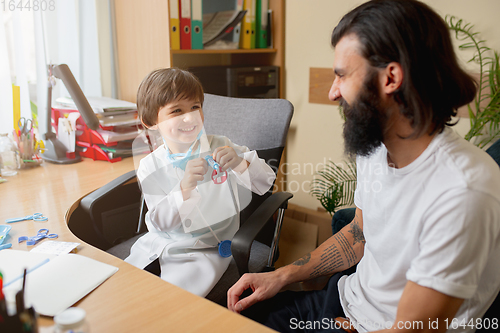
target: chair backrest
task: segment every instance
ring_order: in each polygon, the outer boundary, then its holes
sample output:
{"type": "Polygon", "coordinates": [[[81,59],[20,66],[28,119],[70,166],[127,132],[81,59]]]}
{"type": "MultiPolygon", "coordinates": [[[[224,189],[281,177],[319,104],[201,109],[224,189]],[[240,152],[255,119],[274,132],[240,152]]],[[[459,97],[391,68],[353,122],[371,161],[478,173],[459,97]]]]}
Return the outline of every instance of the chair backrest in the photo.
{"type": "MultiPolygon", "coordinates": [[[[282,99],[255,99],[226,97],[209,94],[205,94],[205,100],[203,106],[205,121],[204,125],[207,134],[224,135],[236,144],[245,146],[252,150],[256,150],[260,158],[262,158],[277,172],[284,147],[293,112],[293,106],[289,101],[282,99]]],[[[240,223],[243,224],[251,214],[271,193],[269,192],[263,196],[259,196],[253,193],[251,203],[240,213],[240,223]]],[[[269,238],[260,238],[259,242],[270,243],[271,231],[269,238]]]]}
{"type": "Polygon", "coordinates": [[[500,167],[500,140],[497,140],[493,145],[489,147],[486,151],[496,162],[500,167]]]}
{"type": "Polygon", "coordinates": [[[236,98],[205,94],[205,100],[203,105],[203,109],[205,117],[205,128],[208,134],[214,134],[223,135],[227,137],[237,144],[246,146],[252,150],[263,150],[285,146],[287,133],[293,113],[293,106],[289,101],[282,99],[258,99],[236,98]]]}
{"type": "MultiPolygon", "coordinates": [[[[493,303],[483,317],[483,321],[484,323],[487,317],[491,321],[497,319],[500,315],[500,294],[498,294],[493,303]]],[[[489,147],[486,151],[495,161],[500,167],[500,140],[497,140],[493,145],[489,147]]],[[[477,332],[481,332],[486,331],[485,329],[478,329],[477,332]]]]}

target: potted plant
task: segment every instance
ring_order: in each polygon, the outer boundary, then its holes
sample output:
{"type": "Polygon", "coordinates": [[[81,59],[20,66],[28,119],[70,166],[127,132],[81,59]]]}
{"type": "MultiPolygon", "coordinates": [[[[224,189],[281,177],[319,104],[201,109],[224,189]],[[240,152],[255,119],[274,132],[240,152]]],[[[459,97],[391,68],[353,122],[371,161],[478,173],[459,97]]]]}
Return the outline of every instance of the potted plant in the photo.
{"type": "Polygon", "coordinates": [[[469,61],[478,64],[479,68],[478,92],[474,101],[468,105],[471,128],[465,136],[466,140],[470,141],[474,138],[473,143],[480,148],[485,148],[491,143],[495,142],[500,136],[500,130],[499,126],[500,118],[500,75],[499,54],[487,47],[484,40],[479,39],[479,33],[473,30],[474,26],[459,19],[453,16],[446,16],[445,20],[450,30],[454,32],[455,38],[460,42],[459,49],[462,50],[472,49],[473,55],[469,61]]]}
{"type": "Polygon", "coordinates": [[[356,186],[356,165],[355,161],[346,162],[347,167],[345,168],[338,164],[337,164],[330,160],[328,164],[320,171],[316,173],[318,177],[314,178],[311,184],[311,189],[310,193],[318,199],[323,207],[332,215],[333,215],[338,208],[350,206],[354,204],[354,193],[356,186]]]}

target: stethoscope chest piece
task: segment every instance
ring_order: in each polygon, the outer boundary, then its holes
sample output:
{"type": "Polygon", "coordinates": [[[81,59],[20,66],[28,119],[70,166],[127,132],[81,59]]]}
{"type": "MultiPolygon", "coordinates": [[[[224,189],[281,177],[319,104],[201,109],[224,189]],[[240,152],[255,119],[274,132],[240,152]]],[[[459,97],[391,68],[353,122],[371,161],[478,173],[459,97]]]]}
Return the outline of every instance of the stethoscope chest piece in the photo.
{"type": "Polygon", "coordinates": [[[231,241],[229,240],[224,240],[218,244],[218,251],[221,257],[226,258],[230,257],[232,255],[231,250],[231,241]]]}

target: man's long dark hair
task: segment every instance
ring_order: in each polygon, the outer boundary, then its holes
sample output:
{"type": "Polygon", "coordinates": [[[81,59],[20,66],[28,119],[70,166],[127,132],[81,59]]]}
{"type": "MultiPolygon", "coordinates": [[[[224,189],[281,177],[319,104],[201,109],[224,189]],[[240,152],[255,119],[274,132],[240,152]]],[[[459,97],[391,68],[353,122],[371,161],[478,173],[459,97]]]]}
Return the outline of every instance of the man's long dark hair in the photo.
{"type": "Polygon", "coordinates": [[[453,125],[451,116],[455,116],[458,108],[471,102],[476,94],[476,83],[459,65],[451,41],[450,33],[444,20],[428,6],[415,0],[373,0],[359,6],[344,16],[333,32],[331,41],[334,48],[343,36],[353,33],[358,37],[361,45],[360,54],[365,57],[371,65],[377,68],[384,68],[391,62],[397,62],[402,66],[404,78],[401,87],[395,92],[394,97],[401,107],[401,112],[411,121],[414,132],[411,137],[418,137],[426,133],[441,132],[446,125],[453,125]]]}

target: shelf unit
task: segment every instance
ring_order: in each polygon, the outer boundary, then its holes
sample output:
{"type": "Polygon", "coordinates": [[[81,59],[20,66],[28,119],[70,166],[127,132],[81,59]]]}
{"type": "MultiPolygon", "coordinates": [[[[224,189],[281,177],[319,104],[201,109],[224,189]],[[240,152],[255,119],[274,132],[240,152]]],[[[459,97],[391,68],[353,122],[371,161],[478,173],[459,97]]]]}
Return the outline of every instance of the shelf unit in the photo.
{"type": "MultiPolygon", "coordinates": [[[[169,0],[150,0],[146,1],[130,0],[114,0],[112,7],[114,11],[115,56],[117,60],[118,86],[118,98],[135,103],[138,86],[142,80],[148,73],[157,68],[170,67],[186,68],[197,66],[234,65],[264,66],[271,65],[280,67],[280,85],[279,94],[280,98],[285,98],[285,73],[284,69],[285,39],[285,0],[269,0],[269,8],[273,11],[272,24],[272,30],[273,48],[246,50],[242,49],[226,50],[170,50],[169,0]]],[[[276,182],[278,191],[285,190],[285,177],[280,166],[276,182]]],[[[285,152],[281,163],[285,161],[285,152]]]]}
{"type": "Polygon", "coordinates": [[[170,50],[169,4],[167,0],[151,0],[147,1],[127,0],[114,0],[116,47],[116,56],[118,64],[118,81],[119,99],[135,102],[137,89],[143,78],[152,70],[163,67],[173,67],[186,68],[196,66],[234,65],[244,65],[257,66],[272,65],[280,67],[280,97],[285,98],[284,75],[284,50],[285,0],[269,0],[269,8],[273,10],[272,34],[273,42],[273,49],[259,49],[245,50],[241,49],[227,50],[170,50]]]}

